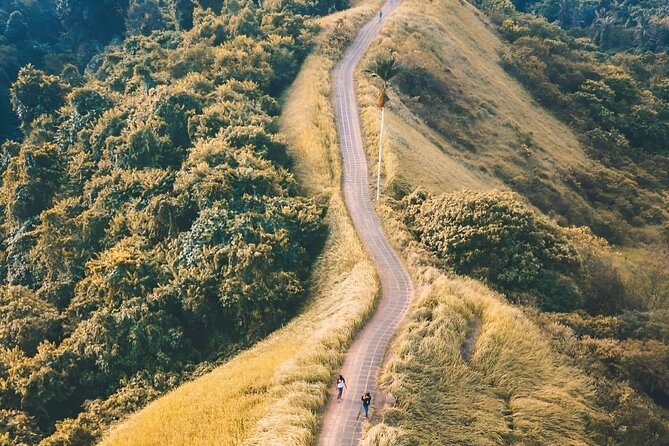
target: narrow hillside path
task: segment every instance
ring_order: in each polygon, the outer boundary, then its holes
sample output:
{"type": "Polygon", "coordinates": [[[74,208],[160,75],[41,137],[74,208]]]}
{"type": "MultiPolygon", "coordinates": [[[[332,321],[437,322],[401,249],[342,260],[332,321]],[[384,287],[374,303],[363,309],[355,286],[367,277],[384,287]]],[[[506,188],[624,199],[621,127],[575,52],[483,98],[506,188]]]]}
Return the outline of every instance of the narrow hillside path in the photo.
{"type": "Polygon", "coordinates": [[[361,400],[362,393],[368,389],[375,398],[376,388],[376,376],[389,340],[406,313],[413,290],[409,275],[384,235],[380,222],[374,212],[370,196],[367,163],[361,133],[358,110],[354,87],[354,74],[357,65],[385,20],[402,0],[390,0],[382,6],[383,20],[376,16],[366,24],[346,52],[334,71],[334,92],[335,110],[343,162],[343,188],[346,204],[357,232],[376,266],[382,285],[382,296],[376,313],[356,338],[346,356],[341,373],[345,377],[348,388],[344,393],[343,401],[339,402],[332,396],[327,407],[319,439],[319,446],[349,446],[358,444],[361,435],[363,422],[361,400]]]}

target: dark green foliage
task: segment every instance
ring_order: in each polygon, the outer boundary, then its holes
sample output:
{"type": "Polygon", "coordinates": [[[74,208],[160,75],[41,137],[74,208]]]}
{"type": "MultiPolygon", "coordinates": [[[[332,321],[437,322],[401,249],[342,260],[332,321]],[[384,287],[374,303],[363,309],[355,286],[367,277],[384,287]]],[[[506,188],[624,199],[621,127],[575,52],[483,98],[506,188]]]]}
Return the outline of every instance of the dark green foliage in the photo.
{"type": "Polygon", "coordinates": [[[669,48],[669,24],[666,20],[669,9],[663,0],[633,0],[621,2],[617,1],[599,0],[511,0],[519,11],[535,13],[546,17],[548,21],[557,23],[563,28],[578,32],[584,32],[593,37],[595,41],[605,49],[625,49],[629,47],[642,50],[655,51],[662,51],[669,48]]]}
{"type": "Polygon", "coordinates": [[[45,144],[38,146],[33,146],[25,143],[20,152],[8,165],[3,176],[3,187],[1,191],[0,200],[5,207],[7,218],[19,222],[24,221],[36,215],[49,206],[62,181],[63,169],[63,160],[58,148],[52,144],[45,144]]]}
{"type": "Polygon", "coordinates": [[[22,286],[3,286],[0,290],[0,344],[20,347],[27,354],[35,354],[37,343],[43,340],[57,340],[60,333],[60,315],[56,308],[36,297],[33,292],[22,286]]]}
{"type": "Polygon", "coordinates": [[[124,31],[124,22],[129,6],[129,0],[100,0],[95,2],[87,0],[56,0],[56,6],[59,18],[65,29],[75,41],[81,41],[86,38],[105,42],[124,31]]]}
{"type": "Polygon", "coordinates": [[[508,193],[461,192],[432,197],[421,191],[417,191],[405,198],[405,220],[411,230],[420,241],[458,273],[472,276],[483,280],[495,287],[520,298],[524,292],[537,297],[540,307],[548,310],[571,309],[581,305],[581,296],[577,286],[568,276],[576,271],[580,263],[576,251],[558,229],[523,206],[515,195],[508,193]]]}
{"type": "Polygon", "coordinates": [[[16,410],[12,410],[0,409],[0,444],[9,446],[20,445],[28,445],[37,444],[40,439],[39,430],[34,420],[24,412],[16,410]]]}
{"type": "Polygon", "coordinates": [[[156,30],[164,29],[166,26],[165,22],[166,20],[157,0],[130,0],[125,19],[125,27],[128,33],[135,34],[142,34],[147,36],[156,30]]]}
{"type": "Polygon", "coordinates": [[[94,444],[99,437],[104,433],[105,427],[110,425],[114,422],[121,420],[126,414],[139,409],[168,389],[174,386],[179,377],[169,374],[163,374],[149,377],[139,374],[124,382],[123,386],[108,398],[92,400],[85,403],[85,410],[74,419],[67,419],[56,424],[56,432],[42,442],[42,446],[57,446],[75,444],[94,444]]]}
{"type": "Polygon", "coordinates": [[[191,28],[193,24],[193,12],[195,5],[193,0],[171,0],[171,8],[173,12],[179,30],[187,30],[191,28]]]}
{"type": "Polygon", "coordinates": [[[31,1],[18,0],[7,0],[0,3],[0,142],[8,138],[19,138],[17,128],[19,123],[11,109],[8,87],[16,80],[20,68],[30,63],[52,75],[64,71],[61,78],[72,86],[79,86],[82,82],[78,73],[74,77],[72,69],[82,71],[93,57],[112,39],[125,34],[147,34],[154,30],[171,29],[178,26],[181,30],[192,26],[192,5],[189,0],[175,0],[171,2],[152,0],[38,0],[31,1]]]}
{"type": "Polygon", "coordinates": [[[12,89],[13,102],[20,115],[26,136],[22,143],[6,142],[0,152],[0,234],[0,275],[3,285],[0,290],[0,424],[9,435],[0,439],[31,444],[95,444],[107,426],[187,378],[198,363],[212,361],[257,340],[287,321],[302,306],[310,267],[324,240],[323,210],[314,199],[299,197],[276,121],[280,109],[275,96],[291,81],[308,50],[313,28],[309,20],[321,4],[224,2],[220,14],[194,9],[188,1],[67,1],[58,1],[60,17],[73,40],[108,39],[126,30],[137,34],[107,48],[83,78],[75,65],[56,64],[60,77],[30,66],[23,69],[12,89]],[[98,29],[74,28],[86,13],[94,25],[106,11],[110,22],[98,29]]]}

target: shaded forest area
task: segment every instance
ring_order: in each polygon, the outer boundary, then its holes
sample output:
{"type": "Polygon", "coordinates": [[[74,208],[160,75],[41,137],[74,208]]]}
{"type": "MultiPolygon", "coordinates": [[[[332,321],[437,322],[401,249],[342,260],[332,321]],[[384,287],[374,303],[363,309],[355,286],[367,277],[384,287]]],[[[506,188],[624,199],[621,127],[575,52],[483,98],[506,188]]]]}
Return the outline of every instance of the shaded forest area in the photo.
{"type": "MultiPolygon", "coordinates": [[[[18,128],[19,122],[11,106],[8,87],[15,81],[20,68],[30,63],[50,74],[59,74],[65,69],[70,79],[74,81],[79,72],[83,72],[93,56],[114,38],[122,36],[128,27],[129,33],[138,31],[132,22],[129,0],[82,1],[60,0],[10,0],[0,5],[0,141],[11,138],[16,140],[22,136],[18,128]]],[[[168,10],[159,10],[155,2],[133,2],[133,9],[137,10],[142,4],[153,6],[160,12],[168,10]]]]}
{"type": "Polygon", "coordinates": [[[300,196],[276,121],[280,108],[276,98],[296,74],[311,45],[315,29],[310,19],[338,7],[334,2],[266,1],[261,7],[250,1],[162,2],[60,1],[11,2],[12,7],[36,7],[35,14],[10,11],[12,30],[29,29],[22,36],[32,44],[23,47],[35,57],[23,55],[13,63],[35,62],[21,68],[9,91],[23,139],[3,142],[0,152],[0,444],[93,444],[111,423],[280,326],[302,306],[310,267],[325,238],[324,207],[317,199],[300,196]],[[48,46],[37,30],[39,17],[53,22],[51,37],[61,35],[48,46]],[[97,17],[107,25],[81,26],[97,17]],[[16,25],[27,16],[25,27],[16,25]]]}

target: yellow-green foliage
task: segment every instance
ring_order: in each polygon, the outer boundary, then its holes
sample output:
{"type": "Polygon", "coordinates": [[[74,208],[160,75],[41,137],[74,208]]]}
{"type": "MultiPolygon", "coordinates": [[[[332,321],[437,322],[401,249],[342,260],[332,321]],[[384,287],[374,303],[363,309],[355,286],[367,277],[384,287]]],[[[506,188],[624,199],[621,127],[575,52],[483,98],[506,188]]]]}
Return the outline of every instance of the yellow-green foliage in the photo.
{"type": "Polygon", "coordinates": [[[587,380],[575,369],[564,365],[564,358],[553,352],[539,329],[518,310],[502,302],[502,298],[473,280],[447,278],[442,276],[422,293],[393,347],[394,354],[384,369],[381,378],[382,386],[397,399],[396,405],[383,413],[384,422],[373,427],[365,436],[364,446],[413,444],[436,445],[450,444],[487,445],[511,444],[518,445],[580,445],[595,444],[587,435],[587,421],[591,410],[588,402],[589,392],[587,380]]]}
{"type": "MultiPolygon", "coordinates": [[[[29,66],[22,70],[12,92],[14,104],[21,116],[26,137],[21,143],[0,144],[0,282],[27,288],[29,293],[2,291],[2,318],[18,322],[0,337],[0,348],[23,347],[26,357],[0,367],[0,398],[3,408],[21,413],[0,412],[0,431],[24,414],[46,443],[92,443],[110,424],[190,377],[199,364],[221,361],[279,328],[304,307],[312,267],[325,242],[324,207],[317,197],[298,196],[296,181],[289,171],[285,140],[278,132],[279,95],[290,84],[311,47],[314,18],[330,7],[321,2],[308,4],[287,0],[271,0],[260,5],[244,2],[209,2],[216,10],[197,8],[191,30],[167,30],[131,35],[106,49],[85,81],[68,75],[72,83],[29,66]],[[122,394],[132,396],[130,405],[121,404],[122,394]],[[117,401],[125,413],[103,402],[117,401]],[[25,311],[26,300],[38,310],[25,311]],[[40,322],[39,308],[48,309],[40,322]]],[[[21,431],[10,432],[13,442],[34,444],[21,431]]],[[[134,9],[132,21],[144,15],[134,9]]]]}
{"type": "Polygon", "coordinates": [[[322,19],[323,32],[317,38],[318,49],[305,61],[302,71],[288,93],[280,122],[282,132],[286,135],[299,184],[310,194],[324,194],[329,201],[327,221],[330,232],[324,251],[316,266],[310,291],[311,301],[302,315],[261,343],[231,360],[211,373],[184,385],[135,414],[108,434],[101,445],[176,445],[191,444],[214,445],[249,444],[258,445],[313,445],[320,412],[326,401],[326,394],[332,375],[340,363],[352,337],[373,307],[378,285],[373,266],[364,253],[350,222],[339,191],[340,171],[336,130],[330,100],[329,72],[346,41],[350,39],[358,25],[374,13],[373,5],[365,4],[352,10],[322,19]]]}

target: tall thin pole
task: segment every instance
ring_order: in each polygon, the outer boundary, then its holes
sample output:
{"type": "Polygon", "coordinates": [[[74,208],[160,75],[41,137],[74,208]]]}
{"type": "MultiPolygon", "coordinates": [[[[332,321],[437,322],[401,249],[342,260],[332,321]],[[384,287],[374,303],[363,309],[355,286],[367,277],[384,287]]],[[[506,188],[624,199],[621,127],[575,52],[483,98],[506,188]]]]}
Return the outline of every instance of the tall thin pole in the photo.
{"type": "Polygon", "coordinates": [[[379,149],[377,171],[377,179],[376,198],[377,202],[380,198],[380,177],[381,173],[382,153],[383,142],[384,120],[384,114],[385,108],[383,105],[381,108],[381,126],[379,140],[379,149]]]}

